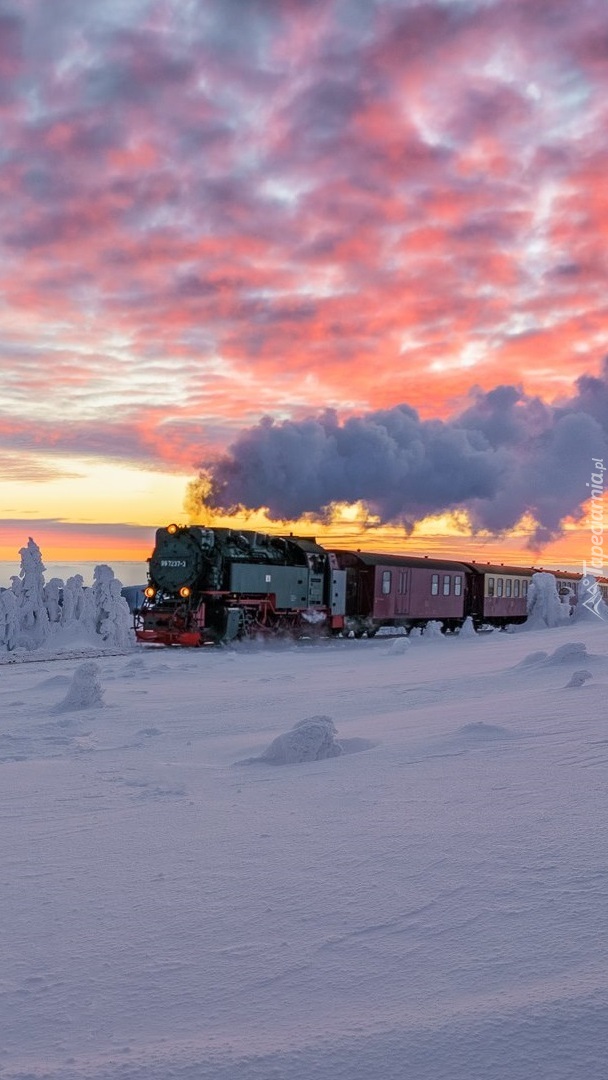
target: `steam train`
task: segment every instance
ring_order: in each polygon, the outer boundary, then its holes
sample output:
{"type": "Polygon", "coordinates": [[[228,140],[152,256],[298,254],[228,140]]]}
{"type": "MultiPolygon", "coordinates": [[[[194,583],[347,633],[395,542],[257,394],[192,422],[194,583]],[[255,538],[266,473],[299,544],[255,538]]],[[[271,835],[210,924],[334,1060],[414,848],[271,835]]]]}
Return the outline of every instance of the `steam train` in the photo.
{"type": "MultiPolygon", "coordinates": [[[[407,631],[438,620],[444,631],[456,630],[470,615],[475,626],[501,627],[526,621],[527,596],[533,568],[323,548],[311,537],[266,535],[258,532],[171,524],[157,530],[143,603],[134,613],[137,640],[154,644],[195,646],[223,643],[259,635],[324,636],[340,634],[371,636],[387,626],[407,631]]],[[[581,573],[556,572],[558,592],[574,605],[581,573]]],[[[608,594],[608,582],[603,582],[601,591],[608,594]]]]}
{"type": "Polygon", "coordinates": [[[149,562],[149,580],[143,605],[136,616],[136,636],[141,641],[167,644],[198,645],[227,641],[262,634],[298,633],[305,628],[310,632],[343,630],[344,624],[344,597],[346,573],[339,570],[333,556],[309,537],[273,536],[256,532],[173,525],[157,530],[155,547],[149,562]]]}

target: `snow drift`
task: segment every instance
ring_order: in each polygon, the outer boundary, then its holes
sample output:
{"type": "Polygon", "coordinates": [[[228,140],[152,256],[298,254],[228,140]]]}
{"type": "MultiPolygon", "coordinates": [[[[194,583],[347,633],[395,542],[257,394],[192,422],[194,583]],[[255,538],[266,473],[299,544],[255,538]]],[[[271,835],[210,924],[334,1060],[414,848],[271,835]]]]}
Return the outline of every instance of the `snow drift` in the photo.
{"type": "MultiPolygon", "coordinates": [[[[524,635],[481,634],[473,645],[449,634],[440,644],[417,637],[405,661],[372,642],[345,641],[335,648],[141,651],[97,658],[106,707],[56,712],[83,660],[6,665],[0,677],[0,844],[3,947],[0,1010],[2,1080],[433,1080],[606,1080],[608,975],[598,935],[606,909],[606,686],[608,626],[600,622],[524,635]],[[338,758],[279,767],[234,763],[262,750],[301,717],[325,719],[325,745],[343,748],[338,758]],[[586,669],[595,677],[581,688],[563,689],[571,674],[586,669]],[[368,733],[381,745],[375,752],[356,754],[368,733]],[[535,663],[518,666],[533,646],[535,663]],[[550,653],[570,660],[543,664],[550,653]]],[[[287,738],[299,743],[306,728],[300,723],[287,738]]]]}
{"type": "Polygon", "coordinates": [[[250,763],[256,761],[279,765],[295,764],[337,757],[343,753],[343,748],[336,738],[336,728],[331,718],[322,714],[298,721],[292,729],[274,739],[261,756],[250,759],[250,763]]]}
{"type": "Polygon", "coordinates": [[[103,706],[103,690],[99,678],[99,667],[94,661],[86,661],[75,669],[70,686],[64,699],[55,708],[54,712],[74,711],[89,708],[99,708],[103,706]]]}

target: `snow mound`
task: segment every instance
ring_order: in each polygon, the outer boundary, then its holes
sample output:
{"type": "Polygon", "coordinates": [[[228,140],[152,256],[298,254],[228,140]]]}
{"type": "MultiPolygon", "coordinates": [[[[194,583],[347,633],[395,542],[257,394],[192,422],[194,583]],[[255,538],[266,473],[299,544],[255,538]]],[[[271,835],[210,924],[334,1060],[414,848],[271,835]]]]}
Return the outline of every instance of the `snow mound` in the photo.
{"type": "Polygon", "coordinates": [[[480,751],[490,751],[494,748],[500,752],[504,743],[509,743],[518,738],[516,733],[502,726],[482,721],[472,721],[453,730],[433,737],[419,748],[425,750],[420,760],[440,756],[459,756],[463,754],[480,751]]]}
{"type": "Polygon", "coordinates": [[[585,682],[592,678],[592,673],[584,669],[573,672],[571,678],[564,688],[578,687],[584,685],[585,682]]]}
{"type": "Polygon", "coordinates": [[[76,668],[65,698],[55,707],[54,712],[62,712],[94,707],[98,708],[103,706],[103,691],[98,676],[99,669],[97,664],[92,661],[87,661],[76,668]]]}
{"type": "Polygon", "coordinates": [[[589,655],[585,644],[580,642],[568,642],[555,649],[553,653],[548,656],[545,662],[548,665],[559,665],[572,663],[588,659],[589,655]]]}
{"type": "Polygon", "coordinates": [[[501,726],[487,723],[483,721],[478,721],[466,724],[456,730],[452,737],[457,741],[463,741],[466,743],[476,743],[483,744],[498,740],[503,740],[507,738],[512,738],[512,733],[507,729],[501,726]]]}
{"type": "Polygon", "coordinates": [[[134,657],[127,662],[118,674],[124,678],[135,678],[145,674],[146,672],[146,666],[142,657],[134,657]]]}
{"type": "Polygon", "coordinates": [[[81,650],[91,650],[95,648],[98,652],[103,649],[104,644],[94,630],[77,623],[65,625],[53,625],[45,644],[50,649],[51,653],[59,655],[64,651],[81,650]]]}
{"type": "Polygon", "coordinates": [[[407,637],[398,637],[396,640],[392,641],[386,651],[388,655],[404,655],[411,647],[407,637]]]}
{"type": "Polygon", "coordinates": [[[544,651],[534,651],[522,659],[515,667],[548,667],[564,665],[597,659],[589,654],[585,644],[580,642],[568,642],[556,648],[551,655],[544,651]]]}
{"type": "Polygon", "coordinates": [[[124,666],[124,671],[139,671],[145,669],[145,664],[142,656],[137,656],[130,659],[124,666]]]}
{"type": "Polygon", "coordinates": [[[519,663],[516,667],[531,666],[540,663],[547,659],[549,654],[546,651],[538,650],[526,655],[519,663]]]}
{"type": "Polygon", "coordinates": [[[361,737],[351,737],[353,738],[340,739],[340,744],[343,754],[352,754],[373,749],[378,746],[377,742],[361,737]]]}
{"type": "Polygon", "coordinates": [[[425,639],[443,639],[442,628],[442,623],[436,620],[431,620],[425,626],[423,635],[425,639]]]}
{"type": "Polygon", "coordinates": [[[248,760],[252,762],[262,762],[279,765],[296,764],[327,759],[339,756],[344,752],[342,746],[336,739],[336,729],[331,719],[324,715],[318,715],[300,721],[290,730],[274,739],[261,756],[248,760]]]}
{"type": "Polygon", "coordinates": [[[36,689],[47,689],[64,687],[71,682],[69,676],[60,674],[47,678],[36,684],[36,689]]]}
{"type": "Polygon", "coordinates": [[[473,620],[471,616],[468,616],[464,621],[458,633],[459,638],[476,638],[477,634],[475,630],[473,620]]]}

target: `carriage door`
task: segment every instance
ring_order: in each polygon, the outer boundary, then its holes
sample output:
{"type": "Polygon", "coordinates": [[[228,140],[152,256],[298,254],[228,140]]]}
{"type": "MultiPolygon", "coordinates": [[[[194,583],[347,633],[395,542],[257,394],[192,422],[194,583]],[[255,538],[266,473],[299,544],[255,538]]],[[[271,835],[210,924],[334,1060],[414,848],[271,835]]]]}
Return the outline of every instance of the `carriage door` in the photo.
{"type": "Polygon", "coordinates": [[[465,588],[465,600],[464,613],[465,617],[469,615],[473,617],[473,619],[482,621],[484,614],[484,597],[485,577],[483,573],[475,570],[471,574],[467,573],[465,577],[465,582],[468,578],[469,588],[465,588]]]}
{"type": "Polygon", "coordinates": [[[396,573],[397,577],[395,603],[395,615],[406,615],[409,613],[410,599],[410,569],[399,569],[396,573]]]}

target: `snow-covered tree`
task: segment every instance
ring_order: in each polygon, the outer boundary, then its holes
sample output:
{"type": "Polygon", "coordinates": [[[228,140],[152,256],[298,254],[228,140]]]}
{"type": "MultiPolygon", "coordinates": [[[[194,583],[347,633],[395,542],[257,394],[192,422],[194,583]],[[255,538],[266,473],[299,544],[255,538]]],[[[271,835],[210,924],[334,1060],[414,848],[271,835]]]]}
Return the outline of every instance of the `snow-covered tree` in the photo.
{"type": "Polygon", "coordinates": [[[135,642],[129,605],[122,595],[122,585],[108,565],[101,565],[95,568],[93,587],[85,587],[81,574],[70,576],[65,584],[60,578],[52,578],[45,584],[44,573],[45,569],[40,550],[33,539],[29,537],[27,545],[20,550],[21,566],[19,574],[12,577],[10,589],[0,590],[0,648],[33,650],[48,645],[52,639],[54,646],[72,644],[76,638],[93,645],[130,648],[135,642]]]}
{"type": "Polygon", "coordinates": [[[10,651],[14,650],[17,646],[19,631],[18,605],[15,593],[12,589],[5,589],[0,594],[0,645],[10,651]]]}
{"type": "Polygon", "coordinates": [[[98,633],[98,606],[96,593],[94,587],[85,587],[83,590],[82,603],[82,607],[79,621],[79,625],[86,631],[96,634],[98,633]]]}
{"type": "Polygon", "coordinates": [[[110,583],[110,590],[114,604],[113,609],[113,618],[114,632],[113,637],[114,643],[120,647],[129,647],[135,643],[132,615],[126,598],[122,594],[122,583],[115,576],[110,583]]]}
{"type": "Polygon", "coordinates": [[[122,586],[121,582],[115,578],[113,570],[108,566],[103,564],[96,567],[94,573],[94,583],[92,589],[95,605],[95,632],[100,635],[106,644],[111,644],[120,647],[126,647],[132,644],[134,640],[131,622],[131,616],[127,602],[121,594],[122,586]]]}
{"type": "Polygon", "coordinates": [[[528,593],[526,629],[553,628],[566,624],[570,617],[570,605],[560,601],[555,576],[547,572],[537,572],[532,575],[528,593]]]}
{"type": "Polygon", "coordinates": [[[48,617],[51,624],[56,624],[61,621],[62,607],[62,599],[63,583],[62,579],[56,578],[52,578],[44,587],[44,599],[48,617]]]}
{"type": "Polygon", "coordinates": [[[71,626],[75,623],[81,622],[84,608],[84,582],[83,578],[79,573],[68,578],[63,588],[63,600],[61,612],[61,625],[67,627],[71,626]]]}
{"type": "Polygon", "coordinates": [[[40,550],[34,541],[30,536],[27,546],[20,549],[21,567],[18,578],[12,578],[12,589],[17,599],[19,628],[18,635],[18,645],[27,649],[34,649],[40,647],[46,639],[49,631],[49,619],[45,603],[44,588],[44,567],[40,550]]]}

